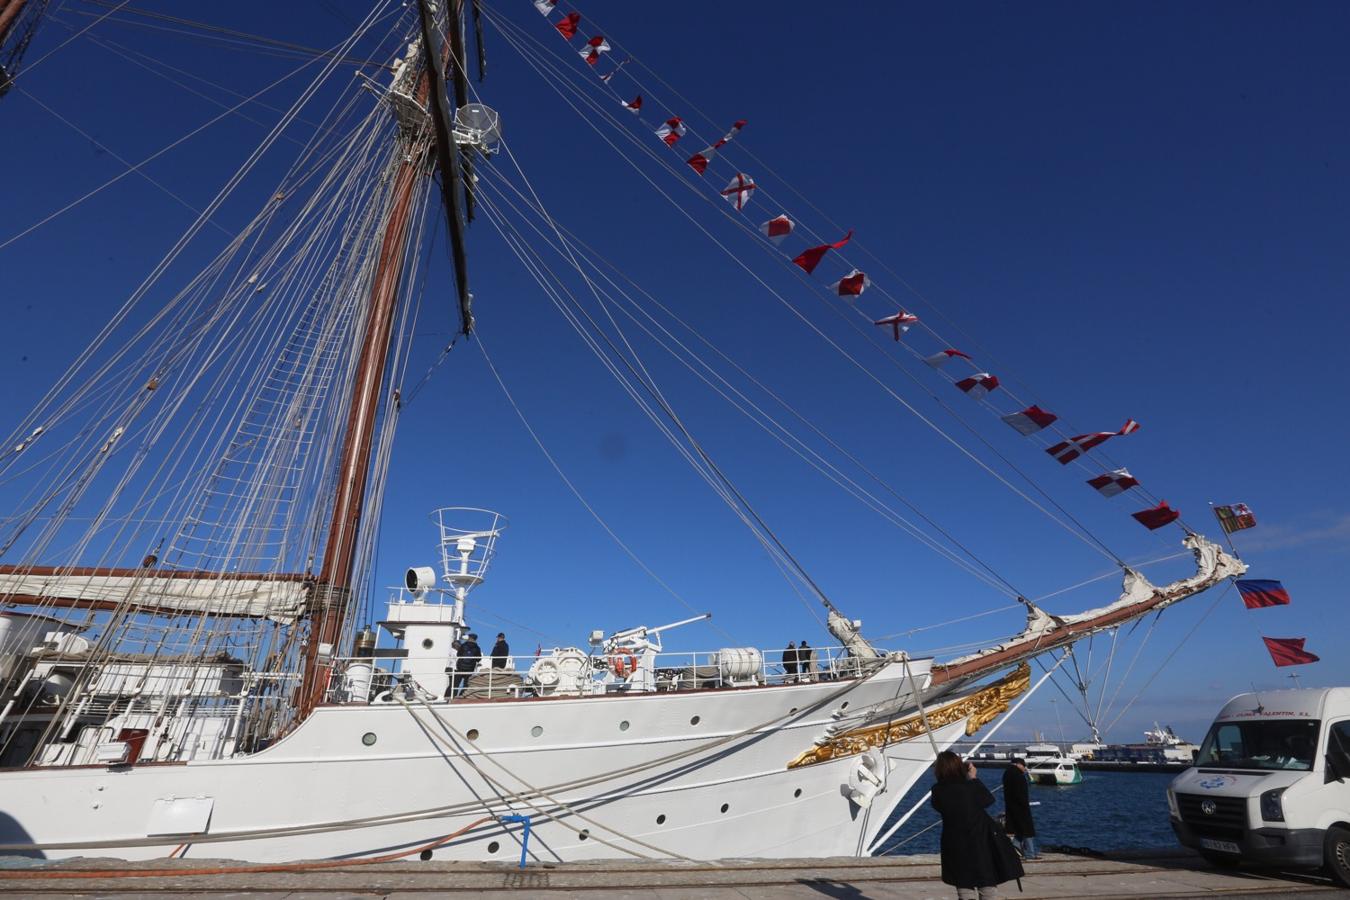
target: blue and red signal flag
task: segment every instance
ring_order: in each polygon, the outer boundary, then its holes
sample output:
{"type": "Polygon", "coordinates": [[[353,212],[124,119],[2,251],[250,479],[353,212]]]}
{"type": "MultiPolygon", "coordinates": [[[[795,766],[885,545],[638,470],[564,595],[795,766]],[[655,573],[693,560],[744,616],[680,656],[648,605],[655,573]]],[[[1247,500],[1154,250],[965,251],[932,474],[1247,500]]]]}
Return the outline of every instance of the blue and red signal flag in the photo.
{"type": "Polygon", "coordinates": [[[1259,608],[1290,604],[1290,596],[1279,580],[1237,580],[1236,585],[1247,609],[1259,608]]]}

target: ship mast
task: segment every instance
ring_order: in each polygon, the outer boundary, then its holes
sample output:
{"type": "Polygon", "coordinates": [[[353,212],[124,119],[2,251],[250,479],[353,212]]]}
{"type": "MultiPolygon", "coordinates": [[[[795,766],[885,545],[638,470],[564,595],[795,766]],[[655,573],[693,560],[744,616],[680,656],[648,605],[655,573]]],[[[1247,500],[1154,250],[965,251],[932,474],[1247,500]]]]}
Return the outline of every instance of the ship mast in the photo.
{"type": "MultiPolygon", "coordinates": [[[[402,278],[416,181],[424,174],[425,154],[419,150],[406,154],[395,175],[393,201],[383,233],[344,435],[334,504],[321,569],[309,602],[311,627],[306,647],[296,721],[304,719],[321,700],[326,690],[338,641],[351,608],[360,527],[373,448],[375,427],[402,278]]],[[[422,107],[430,100],[431,120],[451,238],[463,333],[468,334],[473,326],[468,296],[462,221],[459,216],[460,175],[455,143],[449,127],[443,70],[446,53],[433,29],[431,11],[425,1],[421,5],[424,58],[428,61],[417,80],[416,101],[422,107]]],[[[462,3],[452,2],[448,30],[457,34],[462,3]]]]}

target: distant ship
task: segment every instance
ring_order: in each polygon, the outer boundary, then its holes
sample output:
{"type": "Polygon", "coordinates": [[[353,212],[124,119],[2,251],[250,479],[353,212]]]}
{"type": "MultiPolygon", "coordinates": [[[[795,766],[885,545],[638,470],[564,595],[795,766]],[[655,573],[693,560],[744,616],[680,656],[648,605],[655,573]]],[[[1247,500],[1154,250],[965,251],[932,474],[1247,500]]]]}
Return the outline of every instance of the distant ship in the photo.
{"type": "Polygon", "coordinates": [[[1090,757],[1093,761],[1123,763],[1190,765],[1199,747],[1178,737],[1170,726],[1163,727],[1155,723],[1154,729],[1144,731],[1145,742],[1141,744],[1105,745],[1093,750],[1090,757]]]}

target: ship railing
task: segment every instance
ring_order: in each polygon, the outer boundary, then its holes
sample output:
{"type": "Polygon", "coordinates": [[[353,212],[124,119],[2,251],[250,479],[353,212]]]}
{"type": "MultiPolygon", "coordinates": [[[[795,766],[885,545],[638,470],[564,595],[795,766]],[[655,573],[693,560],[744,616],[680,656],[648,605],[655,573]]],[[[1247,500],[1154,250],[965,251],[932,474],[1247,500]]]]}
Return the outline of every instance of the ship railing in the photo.
{"type": "Polygon", "coordinates": [[[559,695],[641,692],[669,692],[822,682],[859,677],[878,663],[851,656],[844,646],[811,647],[809,660],[783,660],[784,650],[761,651],[750,648],[725,648],[715,651],[667,652],[640,654],[596,649],[590,653],[574,648],[524,656],[484,657],[472,671],[456,671],[454,662],[447,658],[443,674],[433,678],[399,670],[406,656],[400,648],[379,648],[371,656],[336,657],[326,697],[329,703],[359,703],[397,699],[488,699],[559,695]]]}

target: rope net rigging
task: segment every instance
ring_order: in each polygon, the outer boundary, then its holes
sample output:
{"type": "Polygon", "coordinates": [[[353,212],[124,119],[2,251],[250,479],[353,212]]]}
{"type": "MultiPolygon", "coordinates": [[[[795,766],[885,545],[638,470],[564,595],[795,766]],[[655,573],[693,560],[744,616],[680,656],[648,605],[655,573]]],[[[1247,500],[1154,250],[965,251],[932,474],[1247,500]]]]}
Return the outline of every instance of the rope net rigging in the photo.
{"type": "MultiPolygon", "coordinates": [[[[82,662],[76,682],[60,693],[18,690],[19,713],[50,712],[41,734],[12,731],[0,749],[7,763],[60,762],[61,740],[78,700],[80,721],[144,712],[154,718],[176,703],[171,727],[184,729],[183,742],[231,729],[188,735],[194,721],[234,718],[233,749],[250,749],[275,738],[290,726],[316,574],[328,537],[341,451],[382,244],[407,160],[425,160],[429,136],[391,115],[388,106],[338,67],[350,46],[370,33],[402,52],[416,19],[393,4],[381,3],[335,48],[308,64],[311,79],[237,174],[69,370],[0,445],[0,495],[14,514],[0,522],[0,585],[7,610],[20,612],[52,636],[49,657],[82,662]],[[167,286],[171,263],[301,111],[320,120],[297,158],[266,193],[262,208],[203,269],[176,290],[167,286]],[[120,677],[145,682],[96,710],[88,698],[110,696],[86,682],[120,677]]],[[[406,354],[415,318],[411,277],[399,289],[386,390],[379,396],[372,471],[364,491],[369,523],[378,517],[406,354]]],[[[435,186],[423,170],[414,170],[399,265],[415,273],[426,247],[426,211],[435,186]]],[[[358,536],[352,585],[366,582],[374,552],[374,527],[365,527],[358,536]]],[[[345,637],[361,608],[354,603],[341,630],[345,637]]]]}

